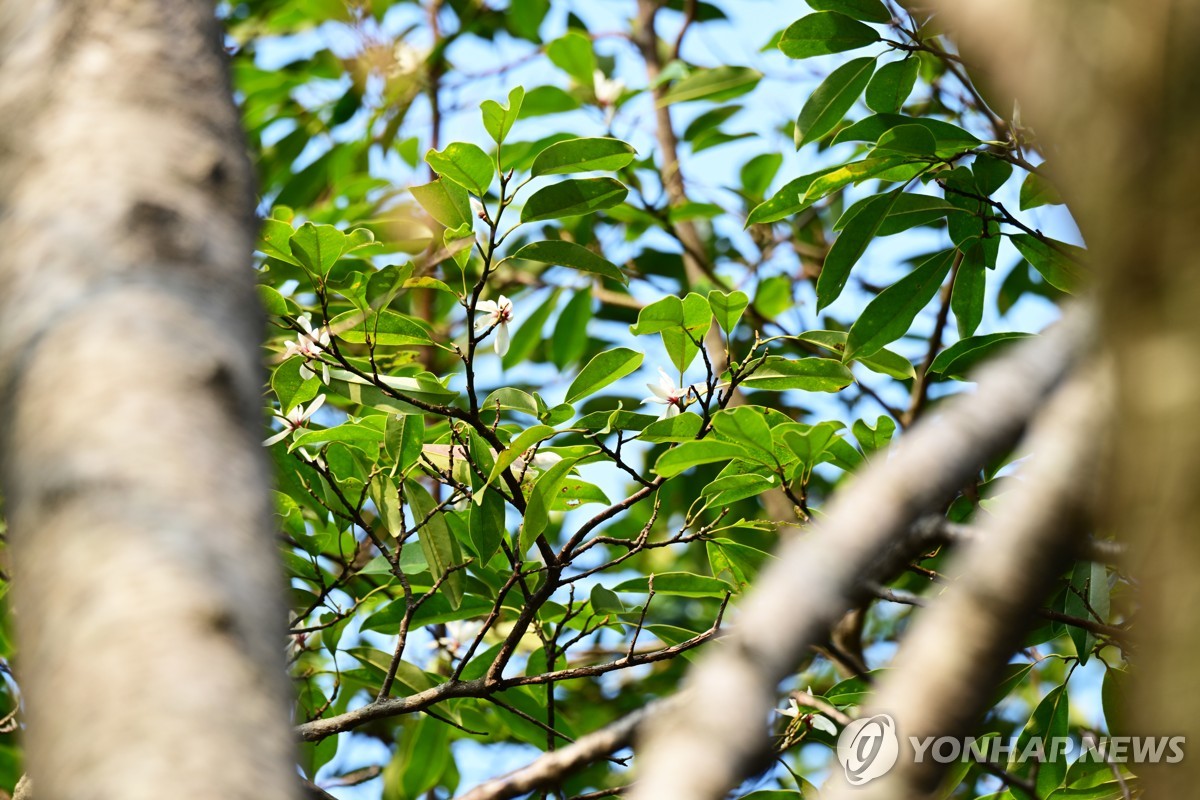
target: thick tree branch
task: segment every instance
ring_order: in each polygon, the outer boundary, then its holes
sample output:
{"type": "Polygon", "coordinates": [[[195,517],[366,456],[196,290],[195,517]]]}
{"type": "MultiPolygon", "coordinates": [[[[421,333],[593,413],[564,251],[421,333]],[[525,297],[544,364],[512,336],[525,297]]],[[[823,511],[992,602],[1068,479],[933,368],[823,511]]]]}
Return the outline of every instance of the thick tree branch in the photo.
{"type": "Polygon", "coordinates": [[[666,796],[683,800],[715,800],[764,763],[768,737],[763,722],[774,701],[776,686],[795,666],[800,657],[829,631],[836,619],[864,597],[863,581],[883,580],[911,556],[904,532],[917,517],[945,503],[962,485],[972,479],[984,461],[1010,447],[1042,403],[1076,363],[1090,329],[1089,315],[1078,307],[1050,331],[980,371],[977,393],[945,403],[937,414],[922,420],[900,439],[889,459],[873,462],[835,497],[825,518],[807,535],[789,540],[742,605],[732,634],[692,670],[687,681],[688,700],[649,725],[641,748],[640,778],[630,794],[636,800],[651,800],[666,796]]]}

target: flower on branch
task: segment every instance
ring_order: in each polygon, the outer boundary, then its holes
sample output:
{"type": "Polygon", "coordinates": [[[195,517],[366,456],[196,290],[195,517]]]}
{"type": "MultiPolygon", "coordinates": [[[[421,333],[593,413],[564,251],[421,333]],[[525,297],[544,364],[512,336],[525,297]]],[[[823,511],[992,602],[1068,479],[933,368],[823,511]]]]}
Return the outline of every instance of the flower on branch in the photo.
{"type": "Polygon", "coordinates": [[[625,88],[625,83],[619,79],[608,79],[601,70],[595,70],[593,78],[594,83],[593,90],[598,104],[605,107],[614,105],[619,99],[625,88]]]}
{"type": "Polygon", "coordinates": [[[527,469],[531,469],[537,472],[543,472],[547,470],[555,464],[562,460],[562,457],[555,453],[549,452],[538,452],[529,458],[532,452],[532,449],[516,459],[513,465],[518,473],[524,473],[527,469]]]}
{"type": "Polygon", "coordinates": [[[691,387],[677,386],[662,367],[658,367],[661,375],[658,385],[647,383],[647,387],[653,395],[644,399],[642,404],[653,403],[667,405],[660,418],[665,419],[676,416],[685,409],[689,401],[689,395],[692,391],[691,387]]]}
{"type": "Polygon", "coordinates": [[[476,331],[487,330],[495,326],[496,334],[494,345],[494,349],[497,355],[503,356],[508,352],[510,339],[508,325],[513,319],[513,313],[511,301],[502,294],[497,301],[480,301],[475,308],[483,314],[476,321],[476,331]]]}
{"type": "MultiPolygon", "coordinates": [[[[298,323],[303,330],[297,336],[297,340],[285,343],[285,357],[299,356],[305,359],[306,363],[302,365],[299,371],[301,377],[306,380],[316,375],[307,363],[312,360],[320,361],[322,353],[330,344],[330,335],[328,329],[323,327],[314,330],[309,314],[304,314],[297,319],[298,323]]],[[[330,379],[328,365],[321,362],[321,374],[323,383],[328,384],[330,379]]]]}
{"type": "Polygon", "coordinates": [[[281,441],[300,428],[307,426],[307,422],[312,416],[325,402],[326,397],[322,394],[317,396],[306,408],[300,404],[291,409],[286,415],[276,412],[275,416],[283,426],[283,430],[263,441],[263,446],[269,446],[281,441]]]}

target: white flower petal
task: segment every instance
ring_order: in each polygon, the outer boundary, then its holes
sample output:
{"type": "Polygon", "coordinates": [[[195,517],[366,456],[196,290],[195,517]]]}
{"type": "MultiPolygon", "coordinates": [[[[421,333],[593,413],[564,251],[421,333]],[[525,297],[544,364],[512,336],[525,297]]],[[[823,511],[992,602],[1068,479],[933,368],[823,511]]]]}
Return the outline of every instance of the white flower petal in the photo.
{"type": "Polygon", "coordinates": [[[501,322],[497,327],[494,347],[496,354],[502,357],[508,352],[510,340],[508,325],[506,322],[501,322]]]}
{"type": "Polygon", "coordinates": [[[670,401],[672,395],[669,389],[659,386],[647,383],[646,386],[652,392],[653,398],[649,398],[648,401],[653,402],[661,402],[665,403],[670,401]]]}
{"type": "Polygon", "coordinates": [[[319,394],[304,411],[300,417],[301,421],[308,420],[324,403],[327,397],[323,394],[319,394]]]}
{"type": "Polygon", "coordinates": [[[494,314],[497,310],[497,306],[496,302],[489,300],[486,300],[477,302],[476,309],[478,312],[482,312],[486,314],[494,314]]]}
{"type": "Polygon", "coordinates": [[[330,383],[330,369],[328,364],[322,363],[322,382],[327,385],[330,383]]]}
{"type": "Polygon", "coordinates": [[[315,372],[314,374],[307,364],[303,364],[299,369],[299,374],[303,380],[307,380],[315,376],[315,372]]]}
{"type": "Polygon", "coordinates": [[[651,403],[658,404],[670,404],[671,401],[655,396],[645,398],[640,402],[643,404],[651,403]]]}
{"type": "Polygon", "coordinates": [[[293,431],[289,428],[285,428],[285,429],[268,438],[262,442],[263,446],[270,446],[281,441],[289,435],[293,431]]]}
{"type": "Polygon", "coordinates": [[[662,419],[668,419],[679,415],[681,411],[677,404],[671,403],[667,407],[663,414],[662,419]]]}
{"type": "Polygon", "coordinates": [[[811,726],[815,729],[826,733],[832,736],[838,736],[838,731],[836,725],[829,719],[819,714],[815,714],[810,717],[811,726]]]}

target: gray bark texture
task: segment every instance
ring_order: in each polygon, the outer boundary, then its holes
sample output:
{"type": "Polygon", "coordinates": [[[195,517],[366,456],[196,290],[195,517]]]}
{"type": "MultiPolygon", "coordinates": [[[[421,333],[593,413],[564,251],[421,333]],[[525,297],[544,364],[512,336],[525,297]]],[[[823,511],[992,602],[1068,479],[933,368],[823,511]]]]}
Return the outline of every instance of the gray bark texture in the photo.
{"type": "Polygon", "coordinates": [[[36,3],[0,2],[0,440],[0,466],[11,539],[19,652],[17,669],[27,711],[27,762],[39,799],[286,798],[296,794],[282,645],[282,580],[274,552],[267,462],[263,450],[258,346],[263,326],[249,265],[256,230],[253,186],[212,4],[203,0],[54,0],[36,3]]]}
{"type": "MultiPolygon", "coordinates": [[[[1012,0],[1001,11],[985,0],[945,0],[938,4],[964,52],[1001,91],[1020,96],[1025,122],[1038,131],[1049,161],[1087,240],[1099,291],[1101,325],[1117,376],[1113,458],[1100,492],[1106,503],[1099,516],[1131,546],[1128,566],[1139,583],[1134,691],[1128,701],[1128,719],[1115,721],[1119,735],[1187,736],[1190,743],[1200,742],[1200,693],[1192,691],[1200,652],[1200,579],[1200,537],[1196,534],[1200,512],[1200,256],[1195,240],[1200,220],[1200,147],[1200,4],[1186,0],[1145,0],[1135,3],[1112,0],[1012,0]]],[[[1200,761],[1190,753],[1183,763],[1136,766],[1146,797],[1193,797],[1200,782],[1200,761]]]]}

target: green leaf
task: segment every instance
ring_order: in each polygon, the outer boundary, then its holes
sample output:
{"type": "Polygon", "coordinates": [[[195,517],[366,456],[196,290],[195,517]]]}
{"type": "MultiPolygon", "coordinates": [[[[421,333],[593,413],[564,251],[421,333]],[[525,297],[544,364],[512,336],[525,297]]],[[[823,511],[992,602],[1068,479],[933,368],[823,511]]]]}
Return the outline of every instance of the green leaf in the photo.
{"type": "Polygon", "coordinates": [[[866,454],[883,448],[889,443],[896,431],[896,425],[893,419],[887,416],[879,416],[873,429],[863,420],[858,420],[854,422],[851,429],[853,434],[866,454]]]}
{"type": "Polygon", "coordinates": [[[1046,179],[1035,173],[1028,173],[1021,186],[1019,200],[1019,209],[1026,210],[1046,205],[1062,204],[1063,201],[1057,189],[1046,179]]]}
{"type": "Polygon", "coordinates": [[[842,426],[838,423],[825,422],[810,427],[807,431],[787,430],[782,437],[788,447],[796,456],[806,479],[814,466],[822,461],[822,455],[835,439],[837,429],[842,426]]]}
{"type": "Polygon", "coordinates": [[[508,369],[527,360],[543,338],[543,327],[556,308],[561,289],[556,287],[544,301],[536,305],[533,310],[512,336],[509,350],[502,359],[503,368],[508,369]]]}
{"type": "Polygon", "coordinates": [[[742,446],[756,459],[769,466],[777,464],[772,448],[772,435],[763,409],[752,406],[741,406],[737,408],[720,411],[713,416],[712,422],[716,432],[742,446]]]}
{"type": "Polygon", "coordinates": [[[307,222],[292,235],[289,245],[292,253],[303,266],[313,273],[321,277],[325,277],[343,253],[346,245],[346,234],[332,226],[307,222]]]}
{"type": "Polygon", "coordinates": [[[626,609],[615,592],[596,583],[591,592],[590,601],[593,612],[599,615],[610,614],[614,615],[624,613],[626,609]]]}
{"type": "Polygon", "coordinates": [[[635,149],[625,142],[612,138],[578,138],[565,140],[551,145],[537,155],[531,169],[532,176],[575,173],[580,172],[618,170],[631,163],[636,155],[635,149]]]}
{"type": "Polygon", "coordinates": [[[544,532],[549,520],[549,513],[552,509],[556,495],[570,471],[580,459],[577,456],[560,460],[539,476],[529,497],[520,538],[521,555],[527,553],[540,535],[544,532]]]}
{"type": "Polygon", "coordinates": [[[458,608],[462,603],[465,580],[464,572],[460,569],[450,573],[450,568],[462,563],[463,559],[457,542],[451,534],[443,514],[427,490],[417,481],[409,480],[404,483],[405,496],[416,521],[428,519],[427,523],[417,531],[417,535],[427,562],[435,578],[446,577],[443,587],[452,608],[458,608]]]}
{"type": "Polygon", "coordinates": [[[695,440],[703,425],[701,418],[695,414],[689,413],[683,413],[675,416],[655,421],[644,428],[639,436],[639,440],[651,443],[676,442],[686,442],[695,440]]]}
{"type": "Polygon", "coordinates": [[[712,311],[706,299],[697,293],[691,292],[681,302],[683,320],[680,326],[662,330],[661,335],[665,349],[674,366],[683,374],[699,352],[699,347],[712,323],[712,311]]]}
{"type": "Polygon", "coordinates": [[[930,366],[929,371],[935,374],[942,374],[948,377],[964,378],[975,366],[993,355],[1001,349],[1023,339],[1029,338],[1032,334],[1017,332],[1003,332],[970,337],[960,340],[941,352],[930,366]]]}
{"type": "Polygon", "coordinates": [[[467,190],[454,181],[438,179],[428,184],[414,186],[409,189],[416,200],[439,224],[452,229],[457,228],[464,223],[474,224],[467,190]]]}
{"type": "Polygon", "coordinates": [[[294,437],[289,449],[307,445],[312,446],[335,442],[356,446],[371,454],[376,454],[384,439],[384,432],[373,426],[362,423],[344,423],[332,428],[317,430],[306,430],[294,437]]]}
{"type": "Polygon", "coordinates": [[[853,375],[843,363],[832,359],[814,358],[791,359],[777,356],[769,356],[764,363],[742,383],[746,388],[777,391],[792,390],[819,392],[836,392],[853,382],[853,375]]]}
{"type": "Polygon", "coordinates": [[[588,329],[592,316],[592,295],[590,287],[585,287],[573,294],[560,315],[556,324],[553,337],[548,343],[552,360],[557,367],[564,369],[580,360],[586,352],[588,343],[588,329]]]}
{"type": "MultiPolygon", "coordinates": [[[[1069,615],[1099,623],[1106,623],[1109,609],[1109,589],[1106,569],[1103,564],[1082,560],[1076,563],[1065,597],[1064,610],[1069,615]]],[[[1075,646],[1080,666],[1086,665],[1097,642],[1096,635],[1085,629],[1075,626],[1068,626],[1068,632],[1075,646]]]]}
{"type": "Polygon", "coordinates": [[[316,376],[306,379],[300,375],[299,370],[306,362],[302,357],[292,357],[276,368],[271,375],[271,386],[279,399],[282,411],[286,413],[298,404],[305,403],[314,398],[320,390],[320,379],[316,376]]]}
{"type": "MultiPolygon", "coordinates": [[[[905,158],[895,155],[884,157],[870,158],[840,166],[817,178],[811,183],[802,199],[806,206],[850,184],[856,184],[892,171],[905,164],[905,158]]],[[[914,173],[926,167],[924,165],[913,165],[914,173]]]]}
{"type": "MultiPolygon", "coordinates": [[[[873,355],[854,359],[873,371],[900,380],[912,379],[915,375],[914,367],[907,358],[886,349],[882,349],[873,355]]],[[[848,334],[843,331],[829,331],[817,330],[802,333],[795,338],[810,343],[837,354],[840,361],[844,353],[848,334]]]]}
{"type": "Polygon", "coordinates": [[[1032,235],[1021,233],[1010,237],[1017,249],[1042,276],[1050,285],[1062,291],[1073,294],[1078,292],[1087,282],[1087,274],[1079,262],[1085,254],[1085,250],[1053,240],[1044,241],[1032,235]]]}
{"type": "Polygon", "coordinates": [[[920,62],[918,58],[910,56],[901,61],[888,63],[878,69],[866,89],[865,98],[867,106],[873,111],[880,113],[898,113],[914,88],[920,67],[920,62]]]}
{"type": "Polygon", "coordinates": [[[835,301],[842,291],[853,267],[863,255],[876,234],[883,221],[895,205],[904,188],[900,188],[886,194],[877,195],[869,199],[843,230],[827,254],[816,287],[818,302],[817,308],[818,312],[835,301]]]}
{"type": "Polygon", "coordinates": [[[551,62],[576,80],[580,85],[590,87],[593,83],[593,78],[597,65],[590,37],[576,30],[571,30],[564,36],[550,43],[545,50],[551,62]]]}
{"type": "Polygon", "coordinates": [[[735,458],[743,458],[747,456],[745,449],[736,444],[706,439],[686,442],[675,447],[660,456],[654,467],[656,472],[664,477],[672,477],[698,465],[729,460],[735,458]]]}
{"type": "Polygon", "coordinates": [[[425,160],[433,170],[443,177],[456,183],[478,197],[485,196],[495,175],[495,167],[491,158],[477,144],[456,142],[450,144],[442,151],[430,150],[426,155],[425,160]]]}
{"type": "Polygon", "coordinates": [[[958,152],[972,149],[981,143],[979,139],[960,127],[944,121],[930,118],[881,113],[860,120],[839,131],[830,144],[837,144],[849,141],[861,141],[876,142],[887,130],[901,125],[914,124],[927,128],[935,137],[939,153],[958,152]]]}
{"type": "Polygon", "coordinates": [[[889,23],[892,16],[880,0],[806,0],[807,4],[816,11],[832,11],[841,13],[863,21],[875,23],[889,23]]]}
{"type": "Polygon", "coordinates": [[[911,273],[883,291],[868,304],[849,332],[844,360],[872,355],[907,332],[917,315],[935,296],[951,268],[956,251],[952,249],[932,255],[915,267],[911,273]]]}
{"type": "Polygon", "coordinates": [[[777,486],[778,482],[774,476],[766,477],[751,473],[724,476],[717,479],[708,484],[702,491],[702,496],[709,498],[712,505],[718,507],[756,496],[777,486]]]}
{"type": "Polygon", "coordinates": [[[840,166],[834,166],[791,180],[769,199],[752,209],[747,218],[747,225],[772,223],[793,215],[807,208],[812,202],[804,199],[809,187],[818,179],[841,168],[840,166]]]}
{"type": "Polygon", "coordinates": [[[879,33],[874,29],[844,14],[833,11],[822,11],[805,16],[793,23],[783,32],[778,45],[780,50],[790,58],[799,59],[857,49],[880,41],[879,33]]]}
{"type": "Polygon", "coordinates": [[[289,300],[282,295],[279,291],[270,286],[259,284],[257,288],[260,300],[265,311],[269,314],[275,316],[286,316],[295,313],[294,307],[289,300]]]}
{"type": "Polygon", "coordinates": [[[423,345],[433,344],[428,331],[413,318],[388,309],[384,309],[364,318],[363,313],[358,311],[348,311],[330,320],[328,327],[335,332],[337,338],[350,343],[361,344],[370,339],[374,344],[384,346],[423,345]]]}
{"type": "Polygon", "coordinates": [[[483,124],[489,135],[498,145],[502,144],[519,115],[525,95],[524,87],[516,86],[508,94],[508,106],[502,106],[494,100],[484,100],[481,104],[481,111],[483,124]]]}
{"type": "Polygon", "coordinates": [[[533,446],[554,436],[556,432],[554,428],[544,425],[536,425],[523,431],[510,442],[507,447],[496,456],[494,464],[485,485],[491,485],[504,471],[508,469],[533,446]]]}
{"type": "Polygon", "coordinates": [[[733,589],[729,584],[716,578],[684,572],[668,572],[646,577],[638,577],[625,581],[613,588],[614,592],[648,594],[651,579],[655,593],[697,598],[722,597],[733,589]]]}
{"type": "Polygon", "coordinates": [[[591,395],[608,385],[633,372],[640,366],[644,358],[644,353],[638,352],[625,348],[616,348],[601,353],[591,359],[571,384],[567,391],[565,402],[574,403],[583,398],[591,395]]]}
{"type": "Polygon", "coordinates": [[[468,533],[471,547],[481,564],[486,564],[499,549],[505,537],[505,502],[502,496],[492,489],[482,489],[477,491],[477,495],[483,495],[469,509],[468,533]]]}
{"type": "Polygon", "coordinates": [[[797,149],[820,138],[834,129],[858,99],[870,81],[876,63],[872,57],[855,58],[834,70],[817,88],[803,106],[797,120],[795,132],[797,149]]]}
{"type": "Polygon", "coordinates": [[[736,326],[749,302],[749,298],[744,292],[737,290],[728,294],[714,289],[708,295],[708,301],[717,323],[727,335],[731,334],[736,326]]]}
{"type": "Polygon", "coordinates": [[[1057,753],[1058,758],[1050,759],[1050,741],[1055,738],[1064,738],[1070,735],[1068,694],[1065,685],[1051,690],[1036,707],[1031,717],[1019,736],[1008,769],[1021,777],[1031,777],[1036,766],[1036,789],[1038,797],[1045,797],[1061,786],[1067,770],[1067,761],[1064,753],[1057,753]],[[1040,737],[1047,751],[1045,760],[1029,759],[1022,762],[1017,758],[1026,748],[1033,737],[1040,737]]]}
{"type": "Polygon", "coordinates": [[[531,196],[521,211],[521,222],[524,223],[587,214],[618,205],[624,201],[628,191],[626,187],[612,178],[570,179],[542,188],[531,196]]]}
{"type": "Polygon", "coordinates": [[[387,456],[394,461],[397,471],[405,474],[419,459],[424,445],[424,427],[419,419],[409,415],[389,414],[385,427],[384,449],[387,456]]]}
{"type": "Polygon", "coordinates": [[[882,155],[889,153],[898,153],[915,156],[934,156],[937,146],[937,142],[933,135],[926,127],[919,125],[898,125],[883,133],[879,138],[874,150],[882,155]]]}
{"type": "Polygon", "coordinates": [[[651,334],[683,326],[683,304],[681,299],[672,295],[668,295],[643,307],[639,312],[636,324],[630,327],[630,333],[636,336],[651,334]]]}
{"type": "Polygon", "coordinates": [[[673,84],[658,101],[659,108],[676,103],[698,100],[724,101],[751,91],[762,78],[762,72],[746,67],[720,66],[715,68],[699,70],[673,84]]]}
{"type": "Polygon", "coordinates": [[[585,247],[574,242],[559,240],[549,240],[527,244],[508,257],[510,259],[522,259],[552,265],[559,265],[598,275],[624,284],[628,282],[626,277],[617,266],[585,247]]]}
{"type": "Polygon", "coordinates": [[[283,221],[267,218],[262,224],[258,249],[268,256],[299,267],[302,263],[294,257],[290,245],[290,240],[294,232],[291,225],[283,221]]]}
{"type": "Polygon", "coordinates": [[[974,334],[982,320],[985,301],[986,281],[987,270],[982,260],[982,247],[974,246],[969,249],[960,265],[954,281],[951,299],[951,309],[954,313],[960,338],[967,338],[974,334]]]}

